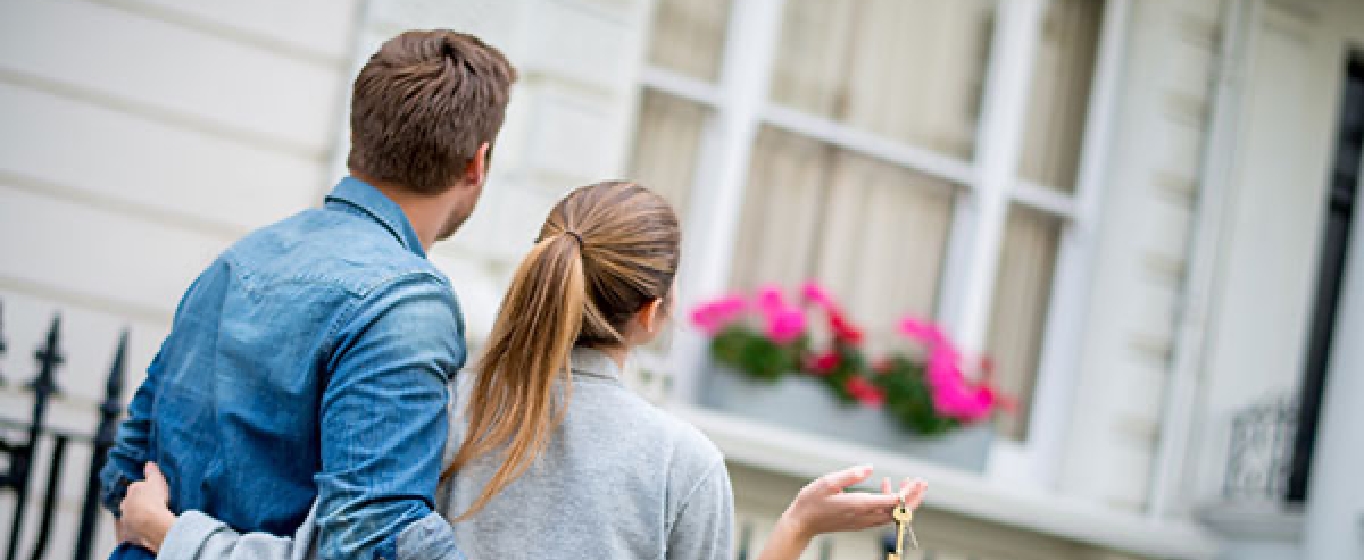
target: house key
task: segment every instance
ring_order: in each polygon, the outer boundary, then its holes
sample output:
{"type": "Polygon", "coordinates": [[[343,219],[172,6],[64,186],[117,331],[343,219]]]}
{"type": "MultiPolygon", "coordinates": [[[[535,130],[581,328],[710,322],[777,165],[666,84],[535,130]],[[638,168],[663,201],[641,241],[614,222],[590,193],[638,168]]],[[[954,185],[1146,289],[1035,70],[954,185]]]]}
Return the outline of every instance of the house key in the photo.
{"type": "Polygon", "coordinates": [[[907,510],[905,502],[902,499],[892,512],[893,519],[897,522],[896,552],[889,554],[888,560],[903,560],[903,546],[906,530],[908,530],[914,549],[919,549],[917,538],[912,527],[912,511],[907,510]]]}

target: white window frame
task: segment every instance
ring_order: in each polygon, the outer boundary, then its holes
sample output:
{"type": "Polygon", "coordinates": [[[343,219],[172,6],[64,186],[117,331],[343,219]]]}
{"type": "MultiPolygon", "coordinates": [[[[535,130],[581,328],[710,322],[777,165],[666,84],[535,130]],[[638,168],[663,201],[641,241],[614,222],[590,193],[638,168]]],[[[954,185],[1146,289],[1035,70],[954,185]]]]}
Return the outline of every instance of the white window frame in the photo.
{"type": "MultiPolygon", "coordinates": [[[[974,154],[969,160],[941,154],[777,104],[768,95],[786,0],[732,0],[718,80],[713,84],[648,64],[641,70],[640,87],[703,105],[714,113],[705,125],[689,199],[684,269],[680,278],[680,310],[727,289],[741,219],[751,154],[759,129],[766,124],[960,185],[955,204],[937,317],[966,350],[979,351],[986,347],[995,281],[1009,205],[1017,203],[1059,218],[1062,225],[1026,441],[995,440],[986,474],[994,482],[1054,485],[1059,471],[1078,365],[1097,221],[1130,0],[1107,0],[1103,13],[1075,187],[1069,194],[1023,180],[1019,164],[1033,64],[1047,0],[998,0],[974,154]]],[[[672,397],[684,403],[695,403],[707,340],[692,330],[681,328],[668,356],[674,367],[672,397]]]]}

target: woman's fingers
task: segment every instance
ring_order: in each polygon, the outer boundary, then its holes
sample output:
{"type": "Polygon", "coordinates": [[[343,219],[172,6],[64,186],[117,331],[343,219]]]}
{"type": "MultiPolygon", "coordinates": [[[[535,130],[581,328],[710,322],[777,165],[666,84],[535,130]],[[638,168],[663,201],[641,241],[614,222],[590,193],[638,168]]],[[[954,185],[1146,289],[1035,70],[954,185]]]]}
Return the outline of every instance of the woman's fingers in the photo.
{"type": "Polygon", "coordinates": [[[847,493],[829,497],[830,500],[849,511],[860,513],[871,512],[880,512],[889,516],[890,512],[899,502],[899,496],[894,493],[847,493]]]}
{"type": "Polygon", "coordinates": [[[907,508],[913,509],[918,508],[922,503],[925,497],[928,486],[927,482],[920,479],[916,479],[906,499],[907,508]]]}
{"type": "Polygon", "coordinates": [[[873,470],[869,464],[845,469],[824,475],[816,481],[816,485],[824,490],[828,494],[837,493],[848,487],[862,482],[869,478],[873,470]]]}
{"type": "Polygon", "coordinates": [[[146,480],[165,485],[166,481],[161,471],[155,462],[149,461],[144,466],[144,475],[146,480]]]}
{"type": "Polygon", "coordinates": [[[881,488],[881,493],[891,493],[891,482],[889,477],[883,477],[881,488]]]}
{"type": "Polygon", "coordinates": [[[157,465],[153,462],[148,462],[144,464],[144,480],[136,484],[140,484],[151,497],[163,503],[167,503],[169,499],[169,493],[167,481],[157,465]]]}

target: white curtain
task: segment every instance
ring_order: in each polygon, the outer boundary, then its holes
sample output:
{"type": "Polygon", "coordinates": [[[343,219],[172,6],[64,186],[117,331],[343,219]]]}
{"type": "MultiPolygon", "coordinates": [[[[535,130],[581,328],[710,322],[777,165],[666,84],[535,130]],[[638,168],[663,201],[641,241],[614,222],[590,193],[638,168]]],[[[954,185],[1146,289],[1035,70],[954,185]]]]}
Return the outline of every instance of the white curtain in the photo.
{"type": "Polygon", "coordinates": [[[745,289],[772,282],[794,289],[806,280],[817,279],[824,283],[866,330],[871,351],[882,351],[895,341],[894,322],[907,312],[931,317],[936,303],[952,211],[954,186],[906,169],[837,149],[791,133],[769,128],[763,130],[755,147],[734,269],[734,284],[745,289]]]}
{"type": "Polygon", "coordinates": [[[714,82],[718,80],[730,4],[730,0],[660,0],[655,8],[653,31],[648,57],[650,64],[709,82],[714,82]]]}
{"type": "Polygon", "coordinates": [[[1003,436],[1019,440],[1026,439],[1031,397],[1038,369],[1043,331],[1046,322],[1059,239],[1062,227],[1061,221],[1054,216],[1015,204],[1009,211],[1004,242],[995,285],[991,323],[987,343],[987,353],[995,363],[997,384],[1006,393],[1018,399],[1019,408],[1013,415],[1005,414],[998,416],[998,429],[1003,436]]]}
{"type": "Polygon", "coordinates": [[[628,178],[640,183],[661,194],[671,202],[681,218],[685,218],[696,171],[698,167],[701,138],[710,110],[703,106],[659,92],[646,89],[642,95],[639,119],[628,178]]]}
{"type": "Polygon", "coordinates": [[[952,213],[954,185],[916,172],[851,153],[840,152],[835,155],[816,265],[816,276],[838,295],[867,331],[868,349],[876,354],[896,345],[895,323],[908,312],[920,317],[934,316],[952,213]]]}
{"type": "Polygon", "coordinates": [[[994,2],[990,0],[791,0],[787,5],[772,91],[776,102],[924,148],[964,158],[971,156],[988,51],[994,2]]]}
{"type": "Polygon", "coordinates": [[[1100,0],[1052,0],[1045,14],[1041,40],[1035,61],[1020,166],[1020,174],[1029,181],[1066,192],[1073,192],[1076,176],[1104,2],[1100,0]]]}
{"type": "Polygon", "coordinates": [[[733,268],[733,284],[742,288],[753,288],[768,282],[796,287],[813,273],[812,257],[818,235],[825,192],[824,186],[830,163],[831,148],[817,141],[768,127],[760,132],[752,153],[750,171],[745,192],[745,201],[733,268]]]}

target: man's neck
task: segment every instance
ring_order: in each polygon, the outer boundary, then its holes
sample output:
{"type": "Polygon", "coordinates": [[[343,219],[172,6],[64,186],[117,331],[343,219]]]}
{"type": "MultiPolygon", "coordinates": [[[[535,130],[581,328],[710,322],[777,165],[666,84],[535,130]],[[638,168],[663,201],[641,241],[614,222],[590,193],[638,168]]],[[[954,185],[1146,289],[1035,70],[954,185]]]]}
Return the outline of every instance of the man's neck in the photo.
{"type": "Polygon", "coordinates": [[[360,174],[352,172],[355,177],[373,186],[400,207],[416,234],[423,251],[428,251],[440,235],[449,217],[449,210],[443,207],[436,196],[417,193],[396,185],[373,180],[360,174]]]}

